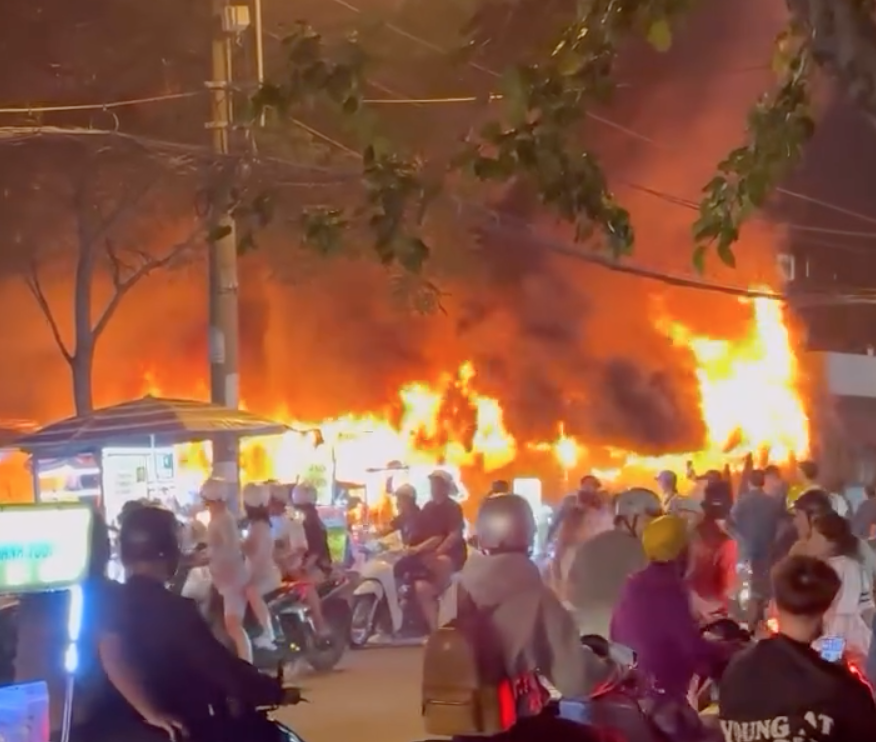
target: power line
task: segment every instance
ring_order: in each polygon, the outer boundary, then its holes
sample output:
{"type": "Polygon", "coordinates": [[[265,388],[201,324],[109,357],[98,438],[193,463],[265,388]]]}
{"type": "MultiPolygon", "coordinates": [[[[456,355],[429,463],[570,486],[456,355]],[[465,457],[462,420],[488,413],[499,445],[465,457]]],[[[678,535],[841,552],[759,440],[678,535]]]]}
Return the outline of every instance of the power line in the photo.
{"type": "MultiPolygon", "coordinates": [[[[585,115],[593,120],[660,149],[675,153],[683,151],[683,147],[667,145],[605,117],[586,110],[585,115]]],[[[779,187],[775,190],[781,194],[801,200],[876,225],[876,218],[833,204],[817,198],[779,187]]],[[[448,51],[440,46],[414,34],[395,24],[387,23],[385,27],[396,34],[438,54],[447,55],[448,51]]],[[[466,65],[495,79],[501,79],[501,75],[497,72],[474,61],[468,60],[466,65]]],[[[362,9],[344,0],[331,0],[336,4],[349,10],[359,15],[363,15],[362,9]]]]}
{"type": "Polygon", "coordinates": [[[43,113],[110,110],[139,105],[179,100],[196,97],[204,94],[206,90],[196,92],[184,92],[139,98],[115,100],[102,103],[90,103],[66,105],[66,104],[0,108],[0,114],[20,114],[25,115],[43,113]]]}

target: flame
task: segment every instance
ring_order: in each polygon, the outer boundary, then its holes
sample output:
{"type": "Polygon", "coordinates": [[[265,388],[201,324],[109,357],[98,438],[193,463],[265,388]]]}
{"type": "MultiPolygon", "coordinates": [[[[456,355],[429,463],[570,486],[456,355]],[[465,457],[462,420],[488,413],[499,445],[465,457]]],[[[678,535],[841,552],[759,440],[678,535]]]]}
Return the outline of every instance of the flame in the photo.
{"type": "MultiPolygon", "coordinates": [[[[628,484],[652,482],[656,470],[671,469],[681,473],[691,461],[696,468],[723,468],[728,455],[761,454],[778,463],[807,454],[809,446],[809,423],[799,392],[797,362],[780,304],[765,299],[743,300],[752,310],[748,334],[740,343],[696,334],[681,323],[664,318],[656,324],[679,349],[686,348],[694,357],[702,417],[709,435],[704,450],[653,457],[638,456],[635,452],[609,448],[594,449],[568,435],[562,421],[558,421],[555,440],[525,442],[522,447],[553,459],[553,467],[565,474],[585,468],[606,481],[622,480],[628,484]]],[[[363,483],[368,472],[384,469],[391,460],[407,467],[438,465],[491,472],[513,464],[522,449],[506,428],[501,401],[478,392],[476,368],[466,361],[453,373],[446,373],[433,382],[415,381],[401,387],[396,403],[383,412],[360,415],[347,414],[321,421],[297,421],[285,407],[260,411],[289,424],[297,433],[243,441],[241,451],[241,476],[243,481],[274,479],[291,483],[314,475],[308,468],[315,449],[323,451],[323,461],[330,460],[334,480],[363,483]]],[[[202,479],[210,469],[208,445],[190,444],[180,454],[180,469],[202,479]]],[[[146,376],[146,392],[161,396],[162,390],[154,373],[146,376]]]]}

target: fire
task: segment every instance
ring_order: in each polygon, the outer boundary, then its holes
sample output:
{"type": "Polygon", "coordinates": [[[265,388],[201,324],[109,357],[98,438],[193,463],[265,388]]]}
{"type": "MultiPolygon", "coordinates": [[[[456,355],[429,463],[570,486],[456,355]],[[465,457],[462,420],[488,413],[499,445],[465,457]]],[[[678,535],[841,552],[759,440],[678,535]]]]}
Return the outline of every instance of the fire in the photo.
{"type": "MultiPolygon", "coordinates": [[[[741,343],[696,335],[688,327],[665,318],[657,323],[677,347],[694,354],[702,417],[709,435],[704,450],[656,457],[639,457],[634,452],[604,448],[594,449],[568,435],[561,420],[557,424],[557,437],[551,441],[518,442],[506,429],[501,401],[478,392],[476,370],[469,361],[431,383],[419,381],[406,384],[398,391],[398,399],[383,412],[360,415],[347,414],[321,421],[297,421],[287,409],[261,410],[299,432],[268,438],[244,440],[241,453],[242,479],[248,481],[271,479],[286,481],[324,477],[328,467],[334,480],[360,483],[393,460],[412,467],[438,464],[490,473],[513,464],[522,450],[542,453],[554,470],[563,473],[591,471],[606,481],[620,480],[629,484],[653,482],[654,472],[668,468],[682,474],[689,461],[698,469],[723,467],[729,456],[760,453],[777,462],[805,455],[809,446],[808,418],[797,388],[798,366],[780,304],[762,298],[747,302],[753,312],[749,332],[741,343]],[[321,451],[322,473],[313,465],[314,451],[321,451]]],[[[181,468],[203,478],[209,469],[209,454],[204,444],[192,444],[181,454],[181,468]]],[[[154,376],[148,376],[147,392],[158,395],[163,392],[154,376]]]]}

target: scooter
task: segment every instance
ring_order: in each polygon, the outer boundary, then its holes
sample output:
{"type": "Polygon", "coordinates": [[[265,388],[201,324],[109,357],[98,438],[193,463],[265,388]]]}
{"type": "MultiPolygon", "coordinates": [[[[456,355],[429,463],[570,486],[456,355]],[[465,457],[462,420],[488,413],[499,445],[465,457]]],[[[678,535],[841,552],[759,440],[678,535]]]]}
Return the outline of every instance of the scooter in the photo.
{"type": "MultiPolygon", "coordinates": [[[[351,627],[349,641],[351,648],[357,649],[365,647],[378,634],[385,636],[390,643],[420,638],[428,633],[414,596],[413,575],[397,581],[395,575],[395,567],[406,554],[398,534],[394,533],[363,547],[370,556],[358,568],[359,581],[353,593],[351,627]]],[[[455,617],[456,607],[455,575],[450,584],[439,597],[439,625],[455,617]]]]}
{"type": "MultiPolygon", "coordinates": [[[[318,639],[304,591],[308,584],[300,582],[285,582],[278,588],[263,596],[272,618],[275,637],[275,647],[269,650],[253,647],[254,664],[260,669],[272,672],[279,665],[295,664],[302,659],[316,671],[325,672],[334,668],[342,659],[350,631],[352,583],[347,575],[330,575],[316,587],[321,603],[323,615],[331,630],[331,641],[324,643],[318,639]]],[[[199,565],[198,550],[184,559],[171,584],[171,588],[194,600],[219,640],[231,648],[232,643],[224,628],[221,596],[213,588],[208,569],[199,565]]],[[[261,628],[249,605],[243,624],[251,639],[261,633],[261,628]]]]}

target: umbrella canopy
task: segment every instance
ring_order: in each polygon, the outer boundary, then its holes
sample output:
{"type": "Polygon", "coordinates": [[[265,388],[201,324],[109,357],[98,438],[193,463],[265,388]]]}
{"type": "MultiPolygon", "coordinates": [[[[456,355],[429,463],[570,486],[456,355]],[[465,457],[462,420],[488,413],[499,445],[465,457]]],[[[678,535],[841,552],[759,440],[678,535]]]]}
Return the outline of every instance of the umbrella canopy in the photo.
{"type": "Polygon", "coordinates": [[[223,433],[244,436],[281,434],[291,430],[286,425],[249,413],[195,400],[147,397],[96,410],[87,415],[72,417],[49,425],[33,433],[18,438],[16,444],[19,448],[45,456],[54,453],[68,455],[80,451],[110,446],[159,446],[205,439],[223,433]]]}

